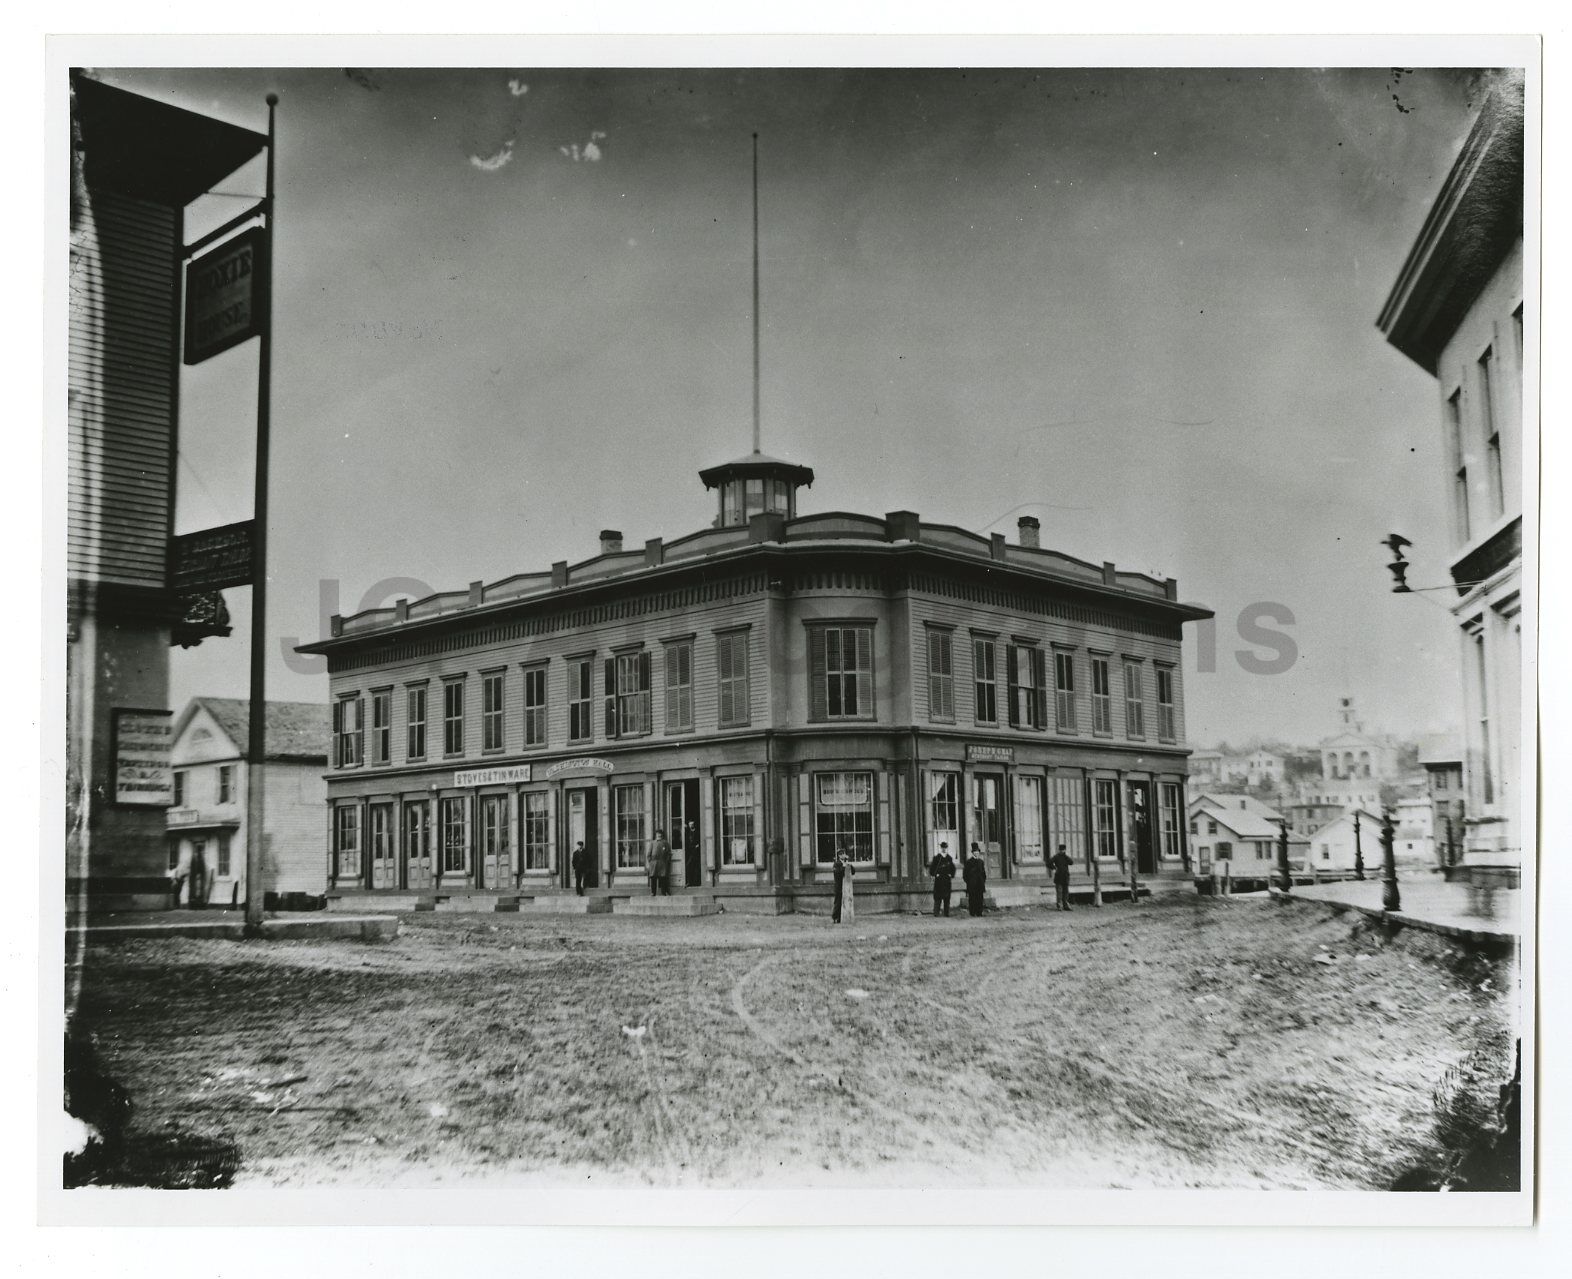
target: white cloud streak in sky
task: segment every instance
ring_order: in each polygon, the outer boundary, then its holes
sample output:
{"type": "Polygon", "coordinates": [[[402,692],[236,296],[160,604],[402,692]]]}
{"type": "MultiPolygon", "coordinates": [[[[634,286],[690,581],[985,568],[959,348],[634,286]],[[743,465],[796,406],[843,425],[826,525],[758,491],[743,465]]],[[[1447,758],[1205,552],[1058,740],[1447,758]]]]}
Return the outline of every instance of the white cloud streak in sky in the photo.
{"type": "Polygon", "coordinates": [[[508,86],[510,93],[514,97],[518,97],[522,96],[528,92],[528,84],[516,78],[513,78],[508,81],[508,86]]]}
{"type": "Polygon", "coordinates": [[[599,161],[604,154],[598,143],[608,135],[603,131],[591,131],[589,141],[582,146],[575,143],[559,146],[558,150],[564,156],[575,162],[585,161],[593,163],[599,161]]]}
{"type": "Polygon", "coordinates": [[[510,162],[513,154],[514,139],[509,139],[499,151],[488,157],[483,158],[477,155],[470,155],[470,163],[477,169],[487,172],[495,172],[510,162]]]}

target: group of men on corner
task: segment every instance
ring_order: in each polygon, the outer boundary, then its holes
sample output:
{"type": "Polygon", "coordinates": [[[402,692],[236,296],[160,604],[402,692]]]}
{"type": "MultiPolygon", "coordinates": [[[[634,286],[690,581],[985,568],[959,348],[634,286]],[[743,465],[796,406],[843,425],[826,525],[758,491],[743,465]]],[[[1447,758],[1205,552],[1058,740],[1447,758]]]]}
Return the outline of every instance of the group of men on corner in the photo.
{"type": "MultiPolygon", "coordinates": [[[[928,869],[933,881],[933,915],[949,917],[953,880],[957,869],[955,861],[948,852],[947,842],[941,841],[938,852],[931,861],[928,869]]],[[[961,868],[962,877],[966,888],[968,913],[972,916],[980,916],[984,910],[986,878],[986,865],[977,843],[973,842],[961,868]]],[[[1069,911],[1069,874],[1072,862],[1062,843],[1048,863],[1052,871],[1056,898],[1055,909],[1069,911]]]]}
{"type": "MultiPolygon", "coordinates": [[[[672,860],[671,848],[663,830],[656,829],[646,864],[646,871],[651,895],[670,895],[672,860]]],[[[587,874],[590,868],[590,856],[583,841],[579,840],[570,855],[576,895],[583,896],[587,874]]]]}

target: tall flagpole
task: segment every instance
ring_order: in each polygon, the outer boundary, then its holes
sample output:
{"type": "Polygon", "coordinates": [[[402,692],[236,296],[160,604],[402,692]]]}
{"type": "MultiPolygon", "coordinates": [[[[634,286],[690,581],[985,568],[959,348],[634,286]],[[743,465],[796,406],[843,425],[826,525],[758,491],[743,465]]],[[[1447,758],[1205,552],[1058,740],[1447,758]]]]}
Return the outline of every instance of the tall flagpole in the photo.
{"type": "Polygon", "coordinates": [[[252,607],[250,637],[250,669],[247,777],[245,935],[252,938],[263,935],[264,766],[266,735],[265,667],[267,643],[266,610],[267,578],[268,468],[270,436],[270,372],[271,360],[276,129],[277,94],[266,96],[268,111],[268,134],[264,207],[264,264],[267,273],[261,290],[262,306],[259,344],[256,459],[252,559],[252,607]]]}
{"type": "Polygon", "coordinates": [[[761,452],[760,369],[760,291],[758,185],[758,133],[753,132],[753,184],[752,188],[753,206],[752,219],[753,241],[752,265],[753,335],[753,453],[761,452]]]}

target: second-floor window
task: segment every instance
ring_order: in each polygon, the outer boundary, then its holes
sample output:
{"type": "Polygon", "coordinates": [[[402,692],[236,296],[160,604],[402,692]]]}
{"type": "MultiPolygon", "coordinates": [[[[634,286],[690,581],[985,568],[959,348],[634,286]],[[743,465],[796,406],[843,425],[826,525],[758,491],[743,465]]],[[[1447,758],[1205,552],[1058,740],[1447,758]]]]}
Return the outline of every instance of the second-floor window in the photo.
{"type": "Polygon", "coordinates": [[[1468,475],[1463,440],[1461,400],[1462,390],[1458,387],[1445,402],[1446,443],[1450,468],[1453,475],[1453,515],[1455,535],[1459,542],[1467,542],[1471,536],[1471,528],[1468,475]]]}
{"type": "Polygon", "coordinates": [[[1091,660],[1092,684],[1091,696],[1093,716],[1093,731],[1097,734],[1108,735],[1112,734],[1111,711],[1110,667],[1108,658],[1094,656],[1091,660]]]}
{"type": "Polygon", "coordinates": [[[1499,422],[1495,400],[1496,390],[1495,364],[1493,348],[1487,348],[1478,361],[1481,434],[1484,438],[1487,488],[1491,504],[1490,515],[1495,519],[1503,514],[1505,506],[1499,422]]]}
{"type": "Polygon", "coordinates": [[[1145,736],[1144,716],[1144,697],[1142,671],[1140,663],[1132,659],[1126,659],[1124,663],[1124,672],[1126,711],[1126,734],[1132,738],[1140,738],[1145,736]]]}
{"type": "Polygon", "coordinates": [[[392,690],[381,690],[372,693],[372,763],[377,764],[389,764],[391,757],[391,718],[392,690]]]}
{"type": "Polygon", "coordinates": [[[1073,653],[1057,650],[1054,655],[1057,729],[1064,733],[1076,733],[1075,688],[1073,653]]]}
{"type": "Polygon", "coordinates": [[[690,640],[667,643],[664,656],[665,668],[665,728],[667,732],[685,731],[693,728],[693,645],[690,640]]]}
{"type": "Polygon", "coordinates": [[[423,685],[409,688],[407,692],[407,757],[411,760],[421,760],[426,756],[427,700],[427,688],[423,685]]]}
{"type": "Polygon", "coordinates": [[[872,628],[866,625],[823,625],[810,628],[811,719],[818,721],[842,719],[870,719],[874,717],[872,651],[872,628]]]}
{"type": "Polygon", "coordinates": [[[651,730],[651,661],[647,651],[616,654],[605,661],[605,687],[606,737],[613,738],[645,734],[651,730]]]}
{"type": "Polygon", "coordinates": [[[173,774],[173,807],[183,807],[186,802],[186,780],[187,776],[185,772],[177,770],[173,774]]]}
{"type": "Polygon", "coordinates": [[[733,632],[716,636],[716,650],[718,693],[718,719],[721,727],[748,725],[751,715],[750,704],[747,632],[733,632]]]}
{"type": "Polygon", "coordinates": [[[1046,696],[1045,659],[1042,650],[1032,645],[1011,644],[1007,648],[1007,658],[1009,693],[1009,722],[1013,727],[1039,729],[1046,728],[1046,696]]]}
{"type": "Polygon", "coordinates": [[[505,743],[504,699],[505,678],[503,671],[482,674],[482,751],[501,751],[505,743]]]}
{"type": "MultiPolygon", "coordinates": [[[[1176,711],[1174,697],[1174,674],[1172,669],[1160,666],[1156,670],[1157,697],[1159,721],[1158,727],[1160,740],[1173,742],[1176,738],[1176,711]]],[[[1271,772],[1269,765],[1266,771],[1271,772]]]]}
{"type": "Polygon", "coordinates": [[[443,731],[445,756],[461,755],[464,750],[464,683],[461,678],[445,682],[443,689],[444,710],[443,731]]]}
{"type": "Polygon", "coordinates": [[[567,678],[567,697],[569,732],[569,741],[578,742],[593,740],[591,657],[576,657],[568,660],[566,664],[567,678]]]}
{"type": "Polygon", "coordinates": [[[234,768],[230,765],[221,765],[218,770],[218,803],[225,805],[234,801],[234,768]]]}
{"type": "Polygon", "coordinates": [[[992,637],[980,637],[973,640],[975,700],[975,720],[980,724],[997,724],[997,681],[995,661],[995,643],[992,637]]]}
{"type": "Polygon", "coordinates": [[[357,766],[362,760],[363,711],[363,700],[357,695],[338,698],[334,706],[335,764],[339,767],[357,766]]]}
{"type": "Polygon", "coordinates": [[[547,738],[547,668],[543,665],[529,668],[524,671],[524,747],[545,746],[547,738]]]}
{"type": "Polygon", "coordinates": [[[954,720],[953,637],[949,630],[929,629],[928,633],[929,713],[931,719],[949,722],[954,720]]]}

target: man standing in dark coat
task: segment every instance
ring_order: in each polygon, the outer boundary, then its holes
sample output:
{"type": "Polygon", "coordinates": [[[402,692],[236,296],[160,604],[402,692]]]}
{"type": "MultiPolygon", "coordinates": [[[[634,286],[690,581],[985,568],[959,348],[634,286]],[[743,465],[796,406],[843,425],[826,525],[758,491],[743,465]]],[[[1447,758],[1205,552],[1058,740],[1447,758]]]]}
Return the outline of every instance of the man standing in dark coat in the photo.
{"type": "Polygon", "coordinates": [[[671,867],[671,849],[663,830],[657,829],[650,856],[649,873],[651,889],[651,895],[669,895],[671,867]]]}
{"type": "Polygon", "coordinates": [[[571,854],[571,866],[574,878],[575,893],[580,896],[584,896],[584,888],[588,865],[588,854],[581,839],[576,845],[571,854]]]}
{"type": "Polygon", "coordinates": [[[1059,844],[1056,853],[1050,861],[1052,870],[1056,896],[1056,910],[1070,911],[1068,892],[1070,871],[1072,863],[1063,844],[1059,844]]]}
{"type": "Polygon", "coordinates": [[[934,880],[933,891],[933,913],[935,917],[940,915],[942,906],[942,914],[948,918],[950,912],[953,877],[956,870],[955,862],[948,853],[946,842],[941,841],[938,852],[931,861],[928,871],[934,880]]]}
{"type": "Polygon", "coordinates": [[[969,915],[980,916],[984,911],[984,897],[986,878],[986,867],[977,844],[974,842],[963,866],[963,877],[967,891],[967,900],[969,915]]]}

